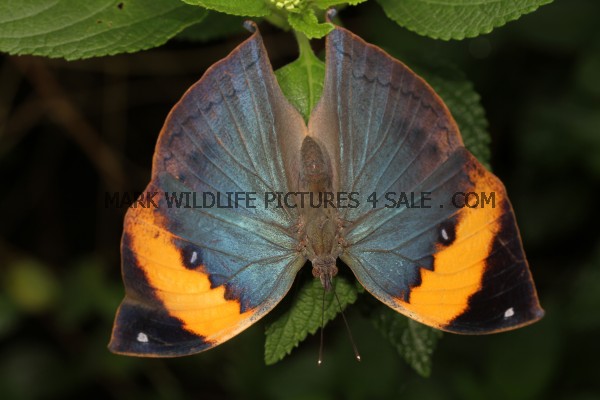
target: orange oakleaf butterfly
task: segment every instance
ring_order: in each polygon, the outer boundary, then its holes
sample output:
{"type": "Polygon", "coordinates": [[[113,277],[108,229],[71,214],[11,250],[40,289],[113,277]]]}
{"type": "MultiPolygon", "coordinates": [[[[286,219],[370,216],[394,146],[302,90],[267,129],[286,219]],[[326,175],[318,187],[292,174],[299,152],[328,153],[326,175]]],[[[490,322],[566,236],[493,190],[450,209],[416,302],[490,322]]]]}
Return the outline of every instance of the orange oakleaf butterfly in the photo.
{"type": "Polygon", "coordinates": [[[170,207],[166,197],[159,200],[157,208],[130,208],[126,214],[121,245],[123,278],[127,294],[118,310],[109,349],[115,353],[162,357],[186,355],[210,349],[236,335],[268,313],[286,295],[298,271],[309,260],[314,274],[328,289],[337,272],[336,259],[342,260],[371,294],[391,308],[429,326],[455,333],[482,334],[513,329],[536,321],[543,316],[523,249],[514,215],[502,183],[465,149],[457,126],[446,106],[429,85],[402,63],[343,28],[337,27],[327,36],[325,87],[307,125],[297,110],[287,101],[277,83],[259,32],[254,25],[254,33],[224,59],[214,64],[172,109],[159,136],[153,160],[152,178],[145,191],[163,193],[254,193],[259,198],[268,193],[294,193],[295,202],[300,194],[355,193],[365,196],[372,193],[427,193],[433,200],[431,208],[375,207],[363,199],[354,207],[268,206],[264,204],[229,207],[170,207]],[[496,207],[455,207],[453,193],[495,193],[496,207]]]}

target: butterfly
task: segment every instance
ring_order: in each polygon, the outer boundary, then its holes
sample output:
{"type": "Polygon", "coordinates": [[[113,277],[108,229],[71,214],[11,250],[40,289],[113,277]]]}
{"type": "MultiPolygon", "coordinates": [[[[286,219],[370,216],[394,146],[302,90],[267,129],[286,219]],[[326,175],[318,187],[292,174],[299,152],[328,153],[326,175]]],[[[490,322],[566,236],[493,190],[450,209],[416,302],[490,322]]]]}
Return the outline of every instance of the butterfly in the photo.
{"type": "Polygon", "coordinates": [[[275,307],[288,292],[298,271],[310,260],[313,274],[327,290],[337,274],[336,259],[346,264],[369,293],[391,308],[430,327],[461,334],[485,334],[518,328],[540,319],[543,315],[522,245],[512,208],[501,181],[485,169],[464,146],[458,128],[445,104],[427,83],[399,61],[345,29],[337,26],[326,38],[326,73],[323,94],[306,124],[297,110],[286,100],[276,80],[258,29],[253,25],[253,34],[222,60],[210,67],[201,79],[190,88],[170,112],[158,139],[147,193],[162,193],[155,207],[128,208],[121,244],[122,273],[126,294],[116,314],[109,350],[121,354],[158,357],[182,356],[211,349],[243,331],[275,307]],[[337,207],[260,204],[216,207],[174,207],[168,201],[168,193],[239,193],[270,194],[297,193],[317,194],[342,192],[359,194],[410,193],[436,200],[430,208],[373,206],[372,202],[356,200],[351,207],[337,207]],[[454,193],[494,193],[495,207],[456,207],[454,193]]]}

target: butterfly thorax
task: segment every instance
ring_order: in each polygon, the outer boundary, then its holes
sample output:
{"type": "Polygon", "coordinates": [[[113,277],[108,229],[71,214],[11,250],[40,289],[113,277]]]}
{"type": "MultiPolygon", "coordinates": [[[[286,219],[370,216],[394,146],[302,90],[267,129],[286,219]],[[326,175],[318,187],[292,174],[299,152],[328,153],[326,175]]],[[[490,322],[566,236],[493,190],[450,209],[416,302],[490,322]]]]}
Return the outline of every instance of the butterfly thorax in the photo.
{"type": "Polygon", "coordinates": [[[312,138],[308,136],[304,139],[301,149],[301,157],[302,161],[299,188],[300,192],[308,192],[310,200],[304,203],[304,207],[300,207],[301,242],[303,243],[305,255],[312,263],[312,272],[314,276],[319,278],[327,291],[331,286],[331,278],[337,274],[336,259],[340,253],[339,238],[340,230],[339,217],[336,208],[327,200],[331,198],[333,191],[331,165],[328,155],[324,147],[320,145],[312,138]]]}

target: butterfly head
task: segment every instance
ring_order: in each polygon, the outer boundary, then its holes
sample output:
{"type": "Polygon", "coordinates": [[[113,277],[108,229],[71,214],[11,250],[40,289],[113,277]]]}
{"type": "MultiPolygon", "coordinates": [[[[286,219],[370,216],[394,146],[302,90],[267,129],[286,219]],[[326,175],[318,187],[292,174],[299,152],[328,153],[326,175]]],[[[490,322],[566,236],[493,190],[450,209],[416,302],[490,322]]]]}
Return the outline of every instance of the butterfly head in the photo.
{"type": "Polygon", "coordinates": [[[336,260],[333,256],[329,255],[327,256],[319,256],[312,260],[312,273],[315,278],[319,278],[323,286],[326,291],[331,291],[331,281],[333,277],[337,275],[338,270],[336,264],[336,260]]]}

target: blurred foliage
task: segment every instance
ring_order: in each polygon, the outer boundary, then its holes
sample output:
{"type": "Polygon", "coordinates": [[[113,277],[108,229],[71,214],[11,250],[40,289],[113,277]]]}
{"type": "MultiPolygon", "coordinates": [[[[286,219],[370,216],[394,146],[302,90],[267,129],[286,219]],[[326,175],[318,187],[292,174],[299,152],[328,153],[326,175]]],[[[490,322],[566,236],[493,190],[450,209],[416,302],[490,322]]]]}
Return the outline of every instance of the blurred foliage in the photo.
{"type": "Polygon", "coordinates": [[[465,145],[486,168],[490,168],[490,135],[488,129],[488,122],[485,116],[485,111],[480,101],[480,96],[475,90],[473,84],[459,70],[452,66],[433,66],[429,65],[428,68],[416,68],[416,72],[426,80],[444,101],[458,125],[465,145]]]}
{"type": "MultiPolygon", "coordinates": [[[[158,132],[170,108],[207,67],[233,49],[248,34],[220,21],[219,13],[212,22],[224,30],[206,37],[191,27],[164,47],[141,53],[73,62],[26,57],[0,56],[0,179],[3,185],[0,207],[4,212],[0,224],[0,399],[99,397],[131,399],[239,398],[350,399],[424,398],[429,399],[600,399],[597,365],[600,354],[600,238],[597,232],[600,220],[595,200],[600,188],[600,28],[597,23],[600,3],[593,0],[558,0],[487,35],[458,42],[440,42],[408,32],[389,19],[373,0],[342,10],[341,19],[348,28],[412,66],[424,66],[444,75],[457,81],[451,92],[464,110],[473,109],[474,126],[483,129],[476,101],[460,94],[463,88],[476,88],[485,109],[492,138],[491,165],[504,182],[512,200],[546,317],[531,327],[496,335],[472,337],[446,334],[437,346],[429,379],[421,378],[401,358],[370,321],[373,311],[364,294],[346,312],[363,361],[356,364],[340,317],[327,326],[324,365],[317,369],[318,338],[311,336],[290,357],[271,367],[264,366],[264,329],[289,309],[289,299],[262,322],[218,348],[196,356],[164,360],[115,356],[106,350],[116,306],[124,295],[119,270],[119,243],[124,210],[104,207],[105,191],[143,189],[149,178],[151,157],[158,132]],[[103,148],[112,155],[118,180],[107,179],[95,156],[103,148]],[[79,114],[56,113],[69,106],[79,114]],[[187,39],[203,40],[202,47],[187,39]]],[[[297,59],[293,37],[263,24],[262,30],[273,65],[277,68],[297,59]]],[[[452,107],[443,88],[427,77],[452,107]]],[[[300,282],[292,290],[301,291],[300,282]]]]}
{"type": "Polygon", "coordinates": [[[413,369],[422,376],[427,377],[431,374],[432,364],[432,356],[438,340],[442,337],[442,332],[400,315],[392,309],[385,307],[377,307],[375,318],[372,318],[376,328],[395,346],[398,352],[413,369]]]}
{"type": "Polygon", "coordinates": [[[38,313],[49,310],[53,305],[57,296],[58,286],[56,279],[46,266],[31,260],[19,260],[8,266],[4,279],[4,289],[7,296],[18,310],[25,314],[32,313],[38,313]]]}

